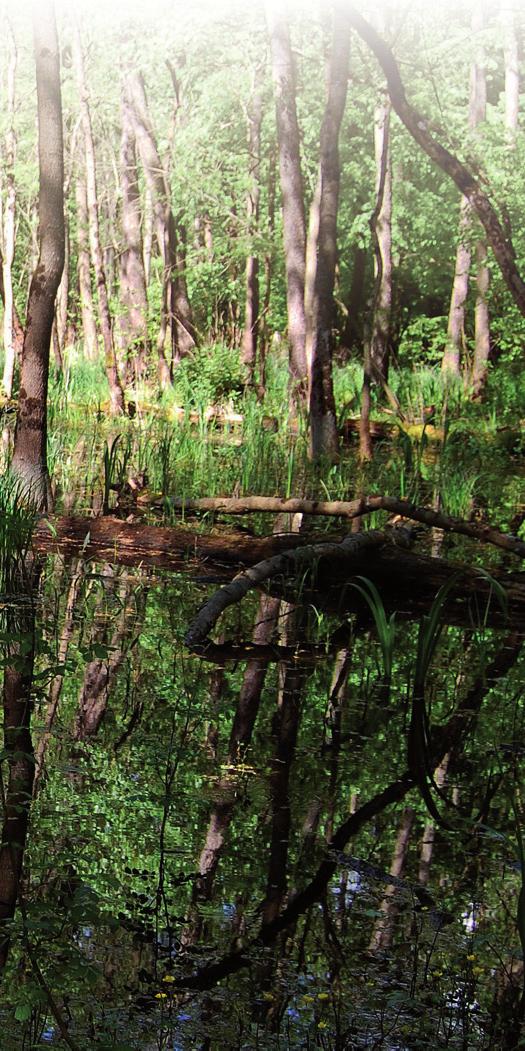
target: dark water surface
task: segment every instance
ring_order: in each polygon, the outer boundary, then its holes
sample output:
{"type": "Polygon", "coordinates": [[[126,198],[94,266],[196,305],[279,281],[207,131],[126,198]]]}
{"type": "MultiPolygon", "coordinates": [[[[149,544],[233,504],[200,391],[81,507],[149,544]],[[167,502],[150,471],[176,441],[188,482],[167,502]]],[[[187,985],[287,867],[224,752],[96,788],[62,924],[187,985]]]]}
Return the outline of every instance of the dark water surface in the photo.
{"type": "Polygon", "coordinates": [[[385,658],[372,623],[344,623],[316,609],[254,594],[220,621],[215,639],[279,641],[299,653],[287,663],[253,661],[216,666],[191,654],[182,642],[188,625],[213,586],[158,572],[48,562],[34,725],[37,748],[52,700],[57,701],[31,825],[25,880],[26,933],[18,916],[12,945],[3,1048],[66,1046],[29,962],[23,939],[28,938],[50,989],[63,1006],[72,1036],[81,1048],[487,1048],[504,1046],[519,1002],[521,954],[516,917],[520,884],[519,845],[524,669],[518,645],[505,675],[491,682],[494,660],[509,632],[476,626],[443,628],[425,687],[431,720],[443,726],[463,703],[463,721],[436,775],[447,797],[431,792],[451,830],[436,826],[417,788],[404,785],[417,653],[417,623],[398,623],[393,644],[391,684],[385,680],[385,658]],[[66,668],[62,679],[44,673],[57,662],[66,668]],[[316,660],[305,654],[305,643],[318,646],[316,660]]]}

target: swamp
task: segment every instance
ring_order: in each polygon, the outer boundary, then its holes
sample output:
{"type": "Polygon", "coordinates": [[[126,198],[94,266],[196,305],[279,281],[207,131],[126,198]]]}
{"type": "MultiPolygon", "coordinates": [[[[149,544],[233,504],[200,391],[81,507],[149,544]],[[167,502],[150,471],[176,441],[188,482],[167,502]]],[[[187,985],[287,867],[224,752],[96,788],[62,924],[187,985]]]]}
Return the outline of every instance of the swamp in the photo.
{"type": "Polygon", "coordinates": [[[282,0],[27,2],[4,1],[0,48],[0,651],[2,707],[0,762],[0,1051],[52,1048],[107,1051],[519,1049],[525,1047],[525,571],[525,151],[523,98],[525,11],[522,0],[391,1],[282,0]]]}

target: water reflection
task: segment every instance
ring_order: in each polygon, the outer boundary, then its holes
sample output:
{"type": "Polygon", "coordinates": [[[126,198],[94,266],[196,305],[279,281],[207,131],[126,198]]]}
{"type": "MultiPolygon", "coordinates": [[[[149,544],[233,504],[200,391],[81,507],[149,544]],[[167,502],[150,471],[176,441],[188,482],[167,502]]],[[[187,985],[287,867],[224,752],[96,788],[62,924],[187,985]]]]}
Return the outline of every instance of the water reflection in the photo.
{"type": "Polygon", "coordinates": [[[220,626],[224,638],[325,650],[325,660],[279,662],[260,657],[215,668],[187,651],[183,641],[189,622],[210,590],[185,574],[152,576],[152,571],[49,561],[36,677],[37,707],[34,726],[38,777],[24,877],[25,918],[15,920],[2,1018],[6,1047],[65,1046],[42,986],[35,982],[28,945],[78,1047],[181,1048],[338,1048],[499,1047],[503,1017],[511,1017],[520,996],[519,938],[515,922],[519,875],[516,870],[514,820],[501,772],[511,778],[523,727],[521,638],[456,625],[442,632],[427,689],[433,722],[439,725],[433,779],[456,803],[451,834],[431,820],[407,765],[406,746],[418,624],[400,623],[388,693],[381,650],[369,620],[352,620],[334,655],[325,644],[341,622],[334,613],[292,604],[274,594],[254,594],[220,626]]]}

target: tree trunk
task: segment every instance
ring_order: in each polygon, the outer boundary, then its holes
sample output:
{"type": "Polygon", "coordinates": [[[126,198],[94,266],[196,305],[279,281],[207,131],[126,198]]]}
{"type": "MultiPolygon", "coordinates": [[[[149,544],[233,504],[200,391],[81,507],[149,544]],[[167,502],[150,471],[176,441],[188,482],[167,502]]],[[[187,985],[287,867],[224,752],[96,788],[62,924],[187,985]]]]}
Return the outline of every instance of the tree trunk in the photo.
{"type": "MultiPolygon", "coordinates": [[[[49,480],[47,466],[47,393],[50,345],[55,298],[64,264],[63,152],[59,51],[53,3],[43,2],[32,9],[38,111],[39,201],[39,258],[31,283],[21,369],[21,379],[12,468],[34,504],[42,509],[46,507],[49,480]]],[[[16,566],[9,590],[22,592],[29,600],[26,612],[7,611],[9,633],[16,638],[22,636],[27,647],[22,654],[19,642],[12,642],[10,652],[13,662],[8,662],[4,670],[3,702],[4,724],[4,751],[9,771],[5,793],[0,855],[0,921],[9,921],[14,916],[19,890],[28,827],[34,775],[33,747],[31,735],[31,698],[35,645],[35,617],[32,591],[39,581],[38,565],[31,556],[24,566],[16,566]]],[[[4,927],[0,947],[0,969],[5,965],[9,946],[9,933],[4,927]]]]}
{"type": "Polygon", "coordinates": [[[15,84],[17,65],[17,48],[11,24],[8,18],[6,24],[9,46],[7,70],[7,108],[8,126],[5,137],[5,203],[3,219],[3,260],[2,269],[3,273],[4,303],[3,333],[4,341],[4,368],[2,384],[7,397],[11,397],[12,392],[16,358],[16,351],[14,325],[14,305],[12,275],[12,267],[14,258],[15,242],[16,192],[14,172],[16,149],[16,136],[14,124],[15,102],[15,84]]]}
{"type": "Polygon", "coordinates": [[[132,109],[136,139],[152,201],[154,229],[163,265],[163,304],[160,331],[157,341],[159,380],[163,387],[171,385],[171,374],[164,350],[165,340],[169,331],[173,362],[179,361],[180,356],[196,344],[197,340],[180,264],[181,260],[177,258],[177,231],[170,200],[170,193],[166,172],[159,154],[150,117],[143,78],[139,73],[131,73],[128,78],[126,88],[132,109]]]}
{"type": "Polygon", "coordinates": [[[19,399],[12,467],[38,508],[46,509],[49,484],[47,462],[47,397],[50,347],[55,298],[63,270],[64,252],[63,148],[59,56],[53,4],[48,2],[34,9],[34,39],[37,86],[39,144],[39,258],[30,286],[26,328],[22,357],[19,399]]]}
{"type": "MultiPolygon", "coordinates": [[[[247,219],[249,236],[252,240],[258,233],[260,194],[261,130],[263,109],[262,96],[262,66],[258,65],[254,72],[252,93],[247,112],[248,125],[249,187],[247,198],[247,219]]],[[[242,361],[247,366],[249,383],[253,384],[257,358],[260,302],[259,287],[259,258],[254,252],[252,243],[246,262],[246,294],[244,327],[242,343],[242,361]]]]}
{"type": "Polygon", "coordinates": [[[370,355],[373,374],[379,377],[386,382],[388,378],[391,336],[392,292],[392,180],[390,138],[390,101],[386,100],[376,108],[374,134],[376,170],[376,204],[371,224],[374,243],[374,264],[375,286],[370,348],[370,355]]]}
{"type": "Polygon", "coordinates": [[[461,161],[430,134],[428,121],[408,101],[397,63],[391,50],[374,29],[361,15],[353,5],[344,6],[350,22],[374,52],[385,74],[393,107],[401,120],[414,139],[434,163],[452,179],[460,191],[468,200],[484,228],[488,243],[491,247],[504,280],[520,313],[525,317],[525,283],[516,266],[516,253],[510,237],[503,227],[489,197],[467,167],[461,161]]]}
{"type": "Polygon", "coordinates": [[[75,185],[75,192],[77,208],[77,252],[78,282],[80,297],[80,309],[82,317],[82,329],[85,357],[90,361],[96,361],[98,357],[98,346],[97,325],[93,300],[93,291],[91,287],[91,264],[89,256],[88,215],[86,193],[86,186],[83,175],[79,173],[75,185]]]}
{"type": "MultiPolygon", "coordinates": [[[[397,912],[396,904],[394,898],[396,888],[394,884],[389,884],[380,907],[381,916],[376,923],[369,947],[369,952],[374,954],[387,951],[392,943],[395,919],[397,912]]],[[[411,807],[406,807],[403,811],[396,839],[391,865],[389,871],[391,876],[400,879],[404,871],[410,841],[410,837],[415,816],[415,810],[411,807]]]]}
{"type": "MultiPolygon", "coordinates": [[[[490,275],[487,263],[487,248],[484,238],[479,238],[476,247],[476,283],[477,287],[475,309],[475,337],[474,356],[471,379],[473,395],[479,396],[486,380],[490,350],[490,330],[488,300],[487,300],[490,282],[490,275]]],[[[487,93],[486,82],[485,51],[481,37],[485,24],[485,15],[483,5],[474,11],[472,18],[472,31],[480,40],[471,72],[471,90],[469,124],[474,133],[486,119],[486,101],[487,93]]]]}
{"type": "Polygon", "coordinates": [[[136,148],[129,100],[123,89],[121,104],[122,123],[120,163],[120,179],[122,198],[122,227],[124,246],[120,259],[120,285],[122,308],[119,320],[122,357],[126,362],[128,382],[139,381],[145,377],[148,361],[148,310],[141,227],[141,209],[136,164],[136,148]]]}
{"type": "Polygon", "coordinates": [[[86,195],[90,249],[95,275],[99,308],[99,316],[104,348],[105,364],[110,396],[110,411],[113,416],[124,412],[124,396],[118,370],[112,327],[107,284],[100,234],[96,163],[89,99],[86,82],[80,30],[77,23],[74,49],[78,89],[79,88],[86,171],[86,195]]]}
{"type": "Polygon", "coordinates": [[[306,340],[309,392],[310,453],[314,460],[323,456],[333,460],[338,456],[338,436],[332,376],[334,309],[333,297],[337,256],[337,225],[340,179],[339,135],[346,102],[350,45],[350,36],[346,21],[337,5],[334,10],[332,45],[328,74],[327,97],[320,135],[320,148],[318,237],[316,258],[315,277],[311,307],[306,316],[307,330],[306,340]]]}
{"type": "Polygon", "coordinates": [[[505,124],[510,145],[514,146],[518,128],[519,110],[520,77],[519,72],[519,52],[515,18],[517,11],[516,0],[501,0],[501,18],[504,30],[505,93],[505,124]]]}
{"type": "Polygon", "coordinates": [[[467,198],[463,196],[460,207],[459,239],[456,251],[456,260],[449,312],[447,334],[447,341],[442,361],[442,372],[459,377],[462,352],[465,340],[465,311],[468,292],[471,252],[468,241],[468,237],[471,224],[470,206],[467,198]]]}
{"type": "Polygon", "coordinates": [[[272,51],[272,65],[279,153],[287,295],[288,333],[290,352],[291,393],[293,399],[304,399],[306,392],[306,322],[304,304],[306,235],[303,185],[300,156],[300,141],[296,107],[296,82],[287,17],[280,0],[266,0],[266,15],[272,51]]]}

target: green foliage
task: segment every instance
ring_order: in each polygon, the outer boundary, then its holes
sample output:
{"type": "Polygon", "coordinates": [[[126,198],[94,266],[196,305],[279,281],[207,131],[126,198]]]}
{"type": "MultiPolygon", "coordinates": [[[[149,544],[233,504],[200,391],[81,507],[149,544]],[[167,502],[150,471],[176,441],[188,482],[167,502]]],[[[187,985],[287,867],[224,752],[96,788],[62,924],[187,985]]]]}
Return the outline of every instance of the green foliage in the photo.
{"type": "Polygon", "coordinates": [[[217,344],[213,346],[204,346],[196,349],[178,365],[175,375],[175,398],[180,400],[181,404],[188,407],[204,408],[214,405],[237,404],[241,396],[245,379],[237,349],[223,344],[217,344]]]}

